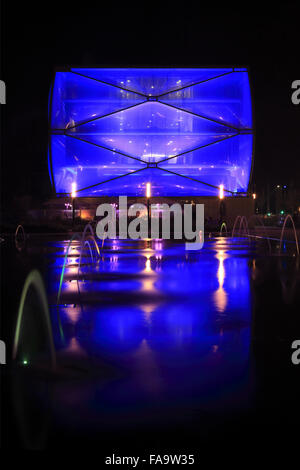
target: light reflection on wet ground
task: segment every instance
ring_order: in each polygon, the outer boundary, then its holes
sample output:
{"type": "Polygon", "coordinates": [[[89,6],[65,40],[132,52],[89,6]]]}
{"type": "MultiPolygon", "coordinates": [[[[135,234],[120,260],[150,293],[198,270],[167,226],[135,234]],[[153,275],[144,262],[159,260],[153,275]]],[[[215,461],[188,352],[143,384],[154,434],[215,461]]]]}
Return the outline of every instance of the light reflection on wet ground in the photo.
{"type": "MultiPolygon", "coordinates": [[[[100,262],[91,272],[89,268],[82,271],[83,280],[79,280],[79,291],[76,280],[76,267],[67,268],[60,308],[60,312],[66,343],[62,350],[90,360],[96,358],[108,361],[122,377],[108,384],[99,394],[99,402],[106,403],[105,409],[132,412],[132,423],[143,418],[153,420],[152,411],[158,406],[165,408],[168,415],[171,404],[180,418],[180,407],[192,413],[195,406],[200,409],[249,406],[251,399],[251,388],[249,384],[251,308],[250,284],[249,247],[232,246],[222,239],[199,252],[187,252],[183,244],[166,244],[162,241],[145,242],[119,241],[108,242],[100,262]]],[[[54,298],[62,258],[58,258],[53,265],[51,287],[54,291],[50,298],[54,298]]]]}

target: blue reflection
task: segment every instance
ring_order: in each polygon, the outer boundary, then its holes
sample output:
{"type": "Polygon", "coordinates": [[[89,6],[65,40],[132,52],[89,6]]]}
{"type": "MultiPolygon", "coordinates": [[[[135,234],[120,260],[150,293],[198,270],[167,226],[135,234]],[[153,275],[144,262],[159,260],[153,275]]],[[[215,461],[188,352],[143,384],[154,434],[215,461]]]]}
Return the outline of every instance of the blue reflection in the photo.
{"type": "MultiPolygon", "coordinates": [[[[208,242],[200,253],[186,253],[183,244],[169,245],[162,241],[154,241],[150,244],[125,240],[108,242],[99,267],[92,271],[89,282],[80,282],[80,297],[72,283],[65,282],[62,298],[68,305],[60,308],[62,322],[67,338],[67,352],[93,357],[109,357],[111,362],[127,372],[126,387],[132,400],[141,401],[141,392],[152,395],[171,393],[178,399],[184,400],[191,394],[197,394],[198,399],[213,400],[212,391],[226,394],[226,383],[230,384],[231,391],[238,387],[239,377],[249,372],[251,310],[250,275],[248,259],[239,248],[224,240],[208,242]],[[75,305],[71,306],[71,299],[75,305]]],[[[111,387],[118,396],[123,388],[119,383],[111,387]]],[[[57,287],[54,279],[59,275],[53,267],[53,289],[57,287]]],[[[67,279],[73,276],[66,268],[67,279]]],[[[221,403],[219,395],[216,402],[221,403]]]]}

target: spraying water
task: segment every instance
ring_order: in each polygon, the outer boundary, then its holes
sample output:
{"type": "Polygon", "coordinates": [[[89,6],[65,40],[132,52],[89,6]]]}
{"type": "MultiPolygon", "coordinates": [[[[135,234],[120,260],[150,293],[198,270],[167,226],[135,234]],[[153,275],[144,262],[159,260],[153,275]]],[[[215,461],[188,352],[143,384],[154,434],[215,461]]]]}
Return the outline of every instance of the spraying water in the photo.
{"type": "MultiPolygon", "coordinates": [[[[13,348],[13,360],[16,360],[19,351],[20,339],[22,335],[22,329],[26,320],[24,317],[24,310],[28,294],[30,288],[33,288],[36,293],[42,307],[42,313],[45,323],[50,353],[52,369],[55,370],[56,366],[56,354],[53,340],[52,327],[50,319],[47,298],[43,280],[39,271],[33,270],[28,275],[25,281],[22,292],[18,310],[16,327],[13,348]]],[[[28,365],[28,358],[24,357],[22,360],[23,365],[28,365]]]]}
{"type": "Polygon", "coordinates": [[[227,237],[227,226],[225,222],[223,222],[220,228],[220,234],[218,235],[222,236],[223,230],[224,227],[226,234],[227,237]]]}

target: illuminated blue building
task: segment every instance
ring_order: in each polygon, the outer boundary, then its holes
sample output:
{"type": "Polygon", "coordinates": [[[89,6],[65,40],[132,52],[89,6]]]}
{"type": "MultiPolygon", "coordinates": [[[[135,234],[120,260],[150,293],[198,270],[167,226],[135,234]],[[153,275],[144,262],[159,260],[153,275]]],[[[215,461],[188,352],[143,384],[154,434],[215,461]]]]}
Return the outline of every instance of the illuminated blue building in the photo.
{"type": "Polygon", "coordinates": [[[145,196],[147,183],[151,184],[151,196],[217,196],[220,184],[224,185],[224,195],[229,196],[236,194],[243,195],[247,192],[251,172],[253,140],[251,98],[248,74],[245,68],[195,68],[191,69],[109,68],[72,68],[68,71],[56,72],[50,96],[50,108],[49,171],[57,196],[69,195],[76,186],[77,196],[145,196]]]}

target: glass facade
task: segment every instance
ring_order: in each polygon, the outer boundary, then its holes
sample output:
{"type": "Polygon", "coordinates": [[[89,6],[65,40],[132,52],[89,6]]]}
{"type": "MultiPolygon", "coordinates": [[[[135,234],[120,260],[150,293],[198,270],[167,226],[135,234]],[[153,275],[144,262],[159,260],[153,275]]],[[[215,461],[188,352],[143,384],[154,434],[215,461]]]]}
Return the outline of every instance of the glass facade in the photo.
{"type": "Polygon", "coordinates": [[[73,68],[68,71],[56,72],[50,103],[49,171],[57,195],[69,195],[75,182],[78,196],[146,196],[146,183],[151,183],[151,196],[185,196],[218,195],[219,185],[223,183],[225,195],[246,194],[251,170],[253,138],[250,88],[247,70],[230,68],[160,69],[85,69],[73,68]]]}

